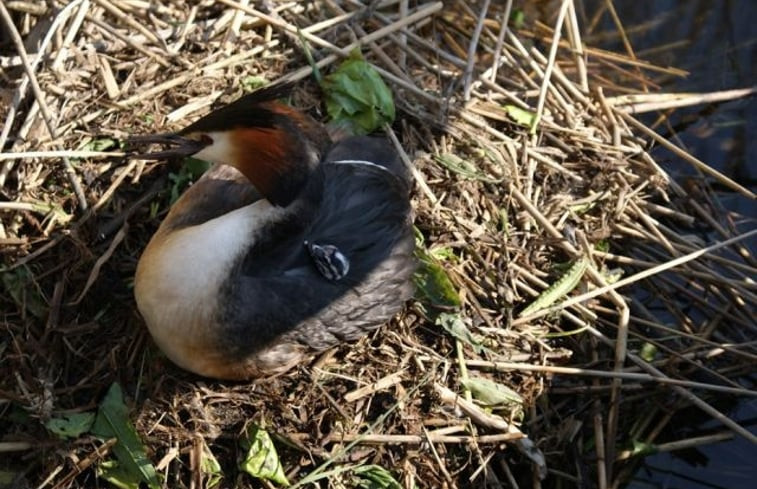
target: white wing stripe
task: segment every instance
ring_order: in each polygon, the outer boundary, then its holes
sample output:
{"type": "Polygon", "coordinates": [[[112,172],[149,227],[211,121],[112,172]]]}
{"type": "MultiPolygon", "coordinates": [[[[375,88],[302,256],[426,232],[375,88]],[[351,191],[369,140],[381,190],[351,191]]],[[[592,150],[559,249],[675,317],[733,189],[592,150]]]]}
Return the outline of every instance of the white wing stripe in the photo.
{"type": "Polygon", "coordinates": [[[378,168],[385,171],[391,173],[391,171],[385,167],[369,161],[365,160],[337,160],[335,161],[328,161],[329,164],[338,164],[359,165],[363,165],[378,168]]]}

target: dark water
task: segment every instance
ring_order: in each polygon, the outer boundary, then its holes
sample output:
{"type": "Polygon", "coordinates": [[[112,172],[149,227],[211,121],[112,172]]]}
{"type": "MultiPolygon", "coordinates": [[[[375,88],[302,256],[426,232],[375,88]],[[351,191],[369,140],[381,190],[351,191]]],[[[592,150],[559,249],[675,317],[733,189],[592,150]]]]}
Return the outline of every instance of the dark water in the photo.
{"type": "MultiPolygon", "coordinates": [[[[706,92],[751,87],[757,84],[757,0],[726,1],[646,0],[637,2],[613,1],[638,58],[664,66],[672,66],[690,71],[688,78],[659,77],[654,81],[660,84],[662,92],[706,92]]],[[[722,104],[676,110],[671,122],[682,144],[694,155],[753,191],[757,190],[757,96],[722,104]]],[[[744,439],[739,438],[679,453],[667,453],[647,457],[628,488],[635,489],[690,488],[757,489],[757,447],[744,439]]],[[[736,214],[736,222],[741,232],[756,228],[757,202],[715,186],[714,190],[723,206],[736,214]]],[[[588,44],[625,53],[621,40],[611,34],[617,31],[609,16],[605,16],[585,40],[588,44]]],[[[757,399],[733,400],[723,412],[757,434],[757,399]]],[[[694,421],[690,418],[676,416],[678,439],[724,430],[720,423],[694,421]]],[[[691,166],[663,150],[656,150],[655,157],[679,181],[697,175],[691,166]]],[[[590,19],[603,1],[580,1],[585,19],[590,19]]],[[[757,247],[753,241],[749,244],[753,253],[757,247]]],[[[667,136],[663,125],[658,130],[667,136]]]]}
{"type": "MultiPolygon", "coordinates": [[[[684,454],[660,454],[648,457],[640,470],[636,473],[633,481],[628,485],[626,489],[637,489],[688,488],[754,489],[757,485],[757,448],[746,439],[739,438],[729,441],[704,446],[684,454]]],[[[742,401],[729,415],[745,424],[743,420],[754,419],[757,408],[757,400],[742,401]]],[[[705,432],[709,429],[723,431],[717,422],[709,422],[695,427],[696,431],[705,432]]],[[[755,431],[753,423],[751,431],[755,431]]]]}
{"type": "MultiPolygon", "coordinates": [[[[658,0],[613,2],[638,58],[663,66],[673,66],[691,72],[685,79],[663,75],[655,79],[663,92],[708,92],[757,86],[757,0],[726,1],[658,0]]],[[[752,190],[757,189],[757,96],[717,105],[701,106],[676,110],[671,121],[683,145],[694,155],[752,190]]],[[[588,44],[603,46],[618,52],[626,52],[618,37],[606,38],[617,30],[608,16],[604,15],[602,20],[586,40],[588,44]]],[[[752,218],[751,228],[757,216],[757,208],[754,201],[722,191],[720,200],[730,209],[752,218]]],[[[655,154],[675,177],[696,174],[689,164],[679,161],[663,150],[655,154]]],[[[583,2],[585,16],[590,19],[602,1],[583,2]]]]}

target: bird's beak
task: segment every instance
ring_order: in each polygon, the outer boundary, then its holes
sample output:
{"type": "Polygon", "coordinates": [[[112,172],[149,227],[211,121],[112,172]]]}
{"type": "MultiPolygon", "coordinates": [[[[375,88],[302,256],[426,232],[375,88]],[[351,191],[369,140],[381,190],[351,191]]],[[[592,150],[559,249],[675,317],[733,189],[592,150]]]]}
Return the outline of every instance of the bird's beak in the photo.
{"type": "Polygon", "coordinates": [[[128,158],[151,160],[158,160],[182,157],[188,157],[198,152],[207,146],[209,142],[185,137],[175,133],[133,136],[129,137],[126,141],[128,150],[127,153],[128,158]],[[137,152],[132,149],[133,147],[150,145],[151,144],[160,144],[169,146],[170,147],[162,151],[152,152],[137,152]]]}

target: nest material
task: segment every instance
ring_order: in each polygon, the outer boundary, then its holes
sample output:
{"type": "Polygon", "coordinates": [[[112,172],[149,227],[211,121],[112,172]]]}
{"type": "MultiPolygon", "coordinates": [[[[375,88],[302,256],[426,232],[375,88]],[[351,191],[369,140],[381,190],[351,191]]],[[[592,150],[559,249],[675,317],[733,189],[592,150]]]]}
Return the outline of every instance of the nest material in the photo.
{"type": "MultiPolygon", "coordinates": [[[[673,146],[628,114],[668,107],[668,98],[626,97],[654,86],[654,76],[681,73],[583,46],[572,2],[564,1],[549,23],[504,28],[507,7],[495,2],[406,3],[312,2],[201,2],[189,8],[170,2],[84,2],[9,2],[2,7],[25,43],[26,61],[18,52],[9,28],[2,40],[2,134],[0,243],[4,263],[0,355],[0,469],[10,471],[23,487],[94,487],[97,465],[110,457],[113,444],[85,435],[68,442],[50,435],[42,423],[63,413],[91,411],[114,380],[124,386],[138,432],[168,487],[200,487],[208,481],[198,462],[205,446],[221,461],[224,487],[253,487],[259,483],[237,470],[238,438],[249,423],[263,424],[273,436],[290,482],[339,467],[323,486],[352,486],[358,479],[349,469],[370,463],[389,469],[402,487],[459,487],[538,482],[547,464],[550,481],[615,487],[628,478],[639,459],[624,451],[635,439],[653,443],[676,411],[695,405],[711,418],[720,415],[712,399],[754,395],[737,380],[754,373],[754,338],[755,260],[740,243],[718,244],[743,234],[709,189],[713,181],[754,198],[752,193],[681,151],[699,173],[683,185],[670,178],[649,153],[650,143],[673,146]],[[283,376],[244,385],[201,380],[172,366],[152,345],[132,300],[131,282],[137,258],[171,202],[193,177],[184,169],[94,157],[109,137],[176,129],[262,80],[300,80],[311,75],[300,42],[304,38],[321,70],[328,71],[357,44],[393,89],[399,116],[389,133],[411,162],[417,185],[413,201],[426,255],[445,270],[462,301],[460,309],[443,311],[460,328],[454,335],[439,325],[442,312],[421,301],[410,304],[392,323],[354,345],[337,348],[283,376]],[[566,303],[524,315],[519,312],[579,261],[583,267],[566,303]],[[486,408],[468,389],[470,379],[485,378],[514,390],[523,401],[486,408]],[[656,347],[657,355],[641,355],[644,345],[656,347]],[[610,269],[622,269],[621,290],[610,269]],[[35,157],[12,153],[43,152],[35,157]]],[[[296,92],[293,104],[324,120],[317,88],[306,80],[296,92]]],[[[754,436],[725,416],[722,436],[754,436]]]]}

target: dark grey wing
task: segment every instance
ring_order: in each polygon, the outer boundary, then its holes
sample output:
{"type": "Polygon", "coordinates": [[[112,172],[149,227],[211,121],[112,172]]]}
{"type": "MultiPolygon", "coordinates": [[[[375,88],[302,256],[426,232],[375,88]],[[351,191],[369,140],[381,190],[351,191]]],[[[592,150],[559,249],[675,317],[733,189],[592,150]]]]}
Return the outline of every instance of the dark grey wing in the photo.
{"type": "Polygon", "coordinates": [[[204,173],[200,179],[187,189],[173,206],[161,225],[162,228],[175,229],[198,225],[239,208],[250,204],[262,198],[246,177],[234,168],[227,165],[216,164],[212,166],[204,173]]]}
{"type": "Polygon", "coordinates": [[[356,339],[368,329],[386,322],[412,294],[412,274],[414,270],[413,240],[407,178],[402,174],[395,173],[393,165],[401,166],[386,142],[369,138],[347,139],[337,144],[322,165],[322,199],[313,219],[303,226],[295,221],[282,223],[272,232],[279,233],[284,242],[275,250],[245,257],[234,279],[228,282],[224,295],[229,298],[219,319],[229,327],[227,348],[242,357],[266,346],[276,339],[301,343],[316,349],[325,348],[342,340],[356,339]],[[316,268],[305,241],[333,246],[349,260],[349,271],[337,281],[329,280],[316,268]],[[360,151],[379,144],[381,151],[360,151]],[[345,153],[344,143],[359,149],[345,153]],[[367,159],[378,153],[380,158],[367,159]]]}
{"type": "Polygon", "coordinates": [[[344,139],[331,147],[324,161],[334,162],[339,161],[367,161],[385,168],[406,186],[405,192],[409,193],[411,176],[408,170],[391,144],[384,138],[365,136],[357,136],[344,139]]]}

